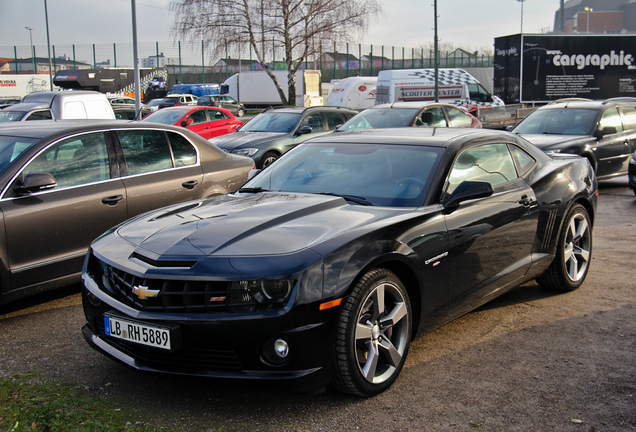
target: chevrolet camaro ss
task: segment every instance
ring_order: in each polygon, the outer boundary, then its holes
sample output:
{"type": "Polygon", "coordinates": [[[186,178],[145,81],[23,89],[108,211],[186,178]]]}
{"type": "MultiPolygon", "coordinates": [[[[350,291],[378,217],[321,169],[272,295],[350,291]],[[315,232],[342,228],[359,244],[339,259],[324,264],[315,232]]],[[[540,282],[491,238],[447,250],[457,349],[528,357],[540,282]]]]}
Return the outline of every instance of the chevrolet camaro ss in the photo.
{"type": "Polygon", "coordinates": [[[572,155],[547,155],[518,136],[503,131],[439,128],[403,128],[332,134],[306,141],[254,177],[235,193],[190,202],[147,213],[111,229],[92,243],[83,270],[84,336],[91,346],[119,362],[141,371],[211,377],[274,380],[291,383],[306,389],[332,386],[343,392],[371,397],[388,388],[398,378],[413,338],[440,326],[531,279],[554,290],[571,291],[583,284],[591,262],[593,225],[598,194],[595,174],[587,159],[572,155]]]}

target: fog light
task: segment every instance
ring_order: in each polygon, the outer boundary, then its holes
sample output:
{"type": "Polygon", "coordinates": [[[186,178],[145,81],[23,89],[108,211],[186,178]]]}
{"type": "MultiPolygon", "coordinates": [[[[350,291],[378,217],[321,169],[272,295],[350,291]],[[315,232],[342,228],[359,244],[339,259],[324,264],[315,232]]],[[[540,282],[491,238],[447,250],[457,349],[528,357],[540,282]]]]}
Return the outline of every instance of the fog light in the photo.
{"type": "Polygon", "coordinates": [[[289,352],[289,347],[286,341],[285,341],[281,339],[277,339],[274,343],[274,352],[282,359],[286,358],[289,352]]]}

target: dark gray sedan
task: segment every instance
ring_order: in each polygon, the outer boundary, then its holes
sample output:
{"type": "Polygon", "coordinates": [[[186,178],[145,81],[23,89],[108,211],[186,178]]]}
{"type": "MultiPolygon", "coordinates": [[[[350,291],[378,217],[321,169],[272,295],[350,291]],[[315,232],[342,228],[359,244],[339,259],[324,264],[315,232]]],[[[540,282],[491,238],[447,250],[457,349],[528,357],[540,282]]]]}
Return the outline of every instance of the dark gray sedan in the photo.
{"type": "Polygon", "coordinates": [[[79,280],[85,254],[91,241],[110,228],[135,215],[179,202],[232,192],[243,184],[254,164],[251,159],[223,152],[197,135],[185,129],[160,124],[114,121],[42,121],[37,123],[21,122],[0,125],[0,225],[0,304],[79,280]]]}

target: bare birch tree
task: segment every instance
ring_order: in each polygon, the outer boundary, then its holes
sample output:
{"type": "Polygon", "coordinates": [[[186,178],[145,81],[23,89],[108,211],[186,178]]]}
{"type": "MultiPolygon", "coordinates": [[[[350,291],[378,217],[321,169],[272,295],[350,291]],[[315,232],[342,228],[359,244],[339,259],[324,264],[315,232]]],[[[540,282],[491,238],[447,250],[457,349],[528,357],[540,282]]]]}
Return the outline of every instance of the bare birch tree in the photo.
{"type": "Polygon", "coordinates": [[[367,29],[370,18],[382,11],[377,0],[176,0],[171,3],[171,9],[175,14],[172,31],[177,37],[192,41],[209,40],[213,54],[220,54],[227,48],[239,47],[249,42],[258,60],[275,84],[284,105],[294,104],[296,97],[295,82],[296,72],[307,58],[317,53],[319,45],[326,46],[335,41],[351,39],[354,34],[361,34],[367,29]],[[270,69],[265,58],[267,48],[270,44],[284,48],[284,61],[287,65],[288,77],[288,97],[286,97],[281,85],[270,69]]]}

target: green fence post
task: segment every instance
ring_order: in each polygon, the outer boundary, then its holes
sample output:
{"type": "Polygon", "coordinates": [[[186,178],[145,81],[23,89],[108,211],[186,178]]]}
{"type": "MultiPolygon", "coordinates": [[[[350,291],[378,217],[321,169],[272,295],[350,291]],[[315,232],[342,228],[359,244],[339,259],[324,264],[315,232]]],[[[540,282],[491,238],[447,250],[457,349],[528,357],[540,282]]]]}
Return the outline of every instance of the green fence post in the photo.
{"type": "Polygon", "coordinates": [[[76,60],[75,45],[72,45],[73,57],[73,65],[74,69],[78,68],[76,66],[76,60]]]}
{"type": "Polygon", "coordinates": [[[392,46],[392,62],[391,69],[395,69],[395,65],[394,52],[395,51],[394,48],[396,47],[392,46]]]}
{"type": "Polygon", "coordinates": [[[381,68],[383,71],[384,67],[384,57],[385,59],[384,45],[382,45],[381,48],[381,68]]]}
{"type": "Polygon", "coordinates": [[[371,45],[370,48],[370,76],[373,76],[373,45],[371,45]]]}
{"type": "Polygon", "coordinates": [[[359,68],[358,75],[361,75],[362,73],[362,61],[361,56],[362,58],[361,49],[361,44],[359,44],[359,53],[358,60],[359,68]]]}
{"type": "Polygon", "coordinates": [[[93,55],[94,69],[96,69],[96,55],[95,44],[92,45],[93,49],[93,55]]]}
{"type": "Polygon", "coordinates": [[[117,44],[113,43],[113,47],[114,61],[114,65],[115,69],[117,67],[116,52],[116,45],[117,44]]]}
{"type": "Polygon", "coordinates": [[[15,73],[18,74],[18,65],[17,52],[17,48],[18,47],[14,46],[14,50],[15,66],[15,73]]]}
{"type": "Polygon", "coordinates": [[[179,83],[182,83],[182,68],[181,49],[181,44],[179,40],[178,43],[178,49],[179,67],[179,83]]]}
{"type": "Polygon", "coordinates": [[[333,44],[334,52],[334,58],[333,73],[333,77],[334,81],[337,77],[336,76],[337,65],[336,67],[337,59],[336,43],[335,40],[333,44]]]}
{"type": "Polygon", "coordinates": [[[202,83],[205,83],[205,78],[204,53],[204,42],[202,39],[201,43],[202,65],[202,83]]]}
{"type": "Polygon", "coordinates": [[[346,77],[349,77],[349,45],[347,42],[346,47],[346,77]]]}
{"type": "Polygon", "coordinates": [[[159,68],[159,50],[158,41],[156,41],[156,68],[159,68]]]}
{"type": "Polygon", "coordinates": [[[55,75],[56,69],[56,60],[55,47],[53,44],[52,48],[53,54],[53,72],[55,75]]]}
{"type": "Polygon", "coordinates": [[[402,69],[405,69],[405,49],[406,48],[402,47],[402,69]]]}

